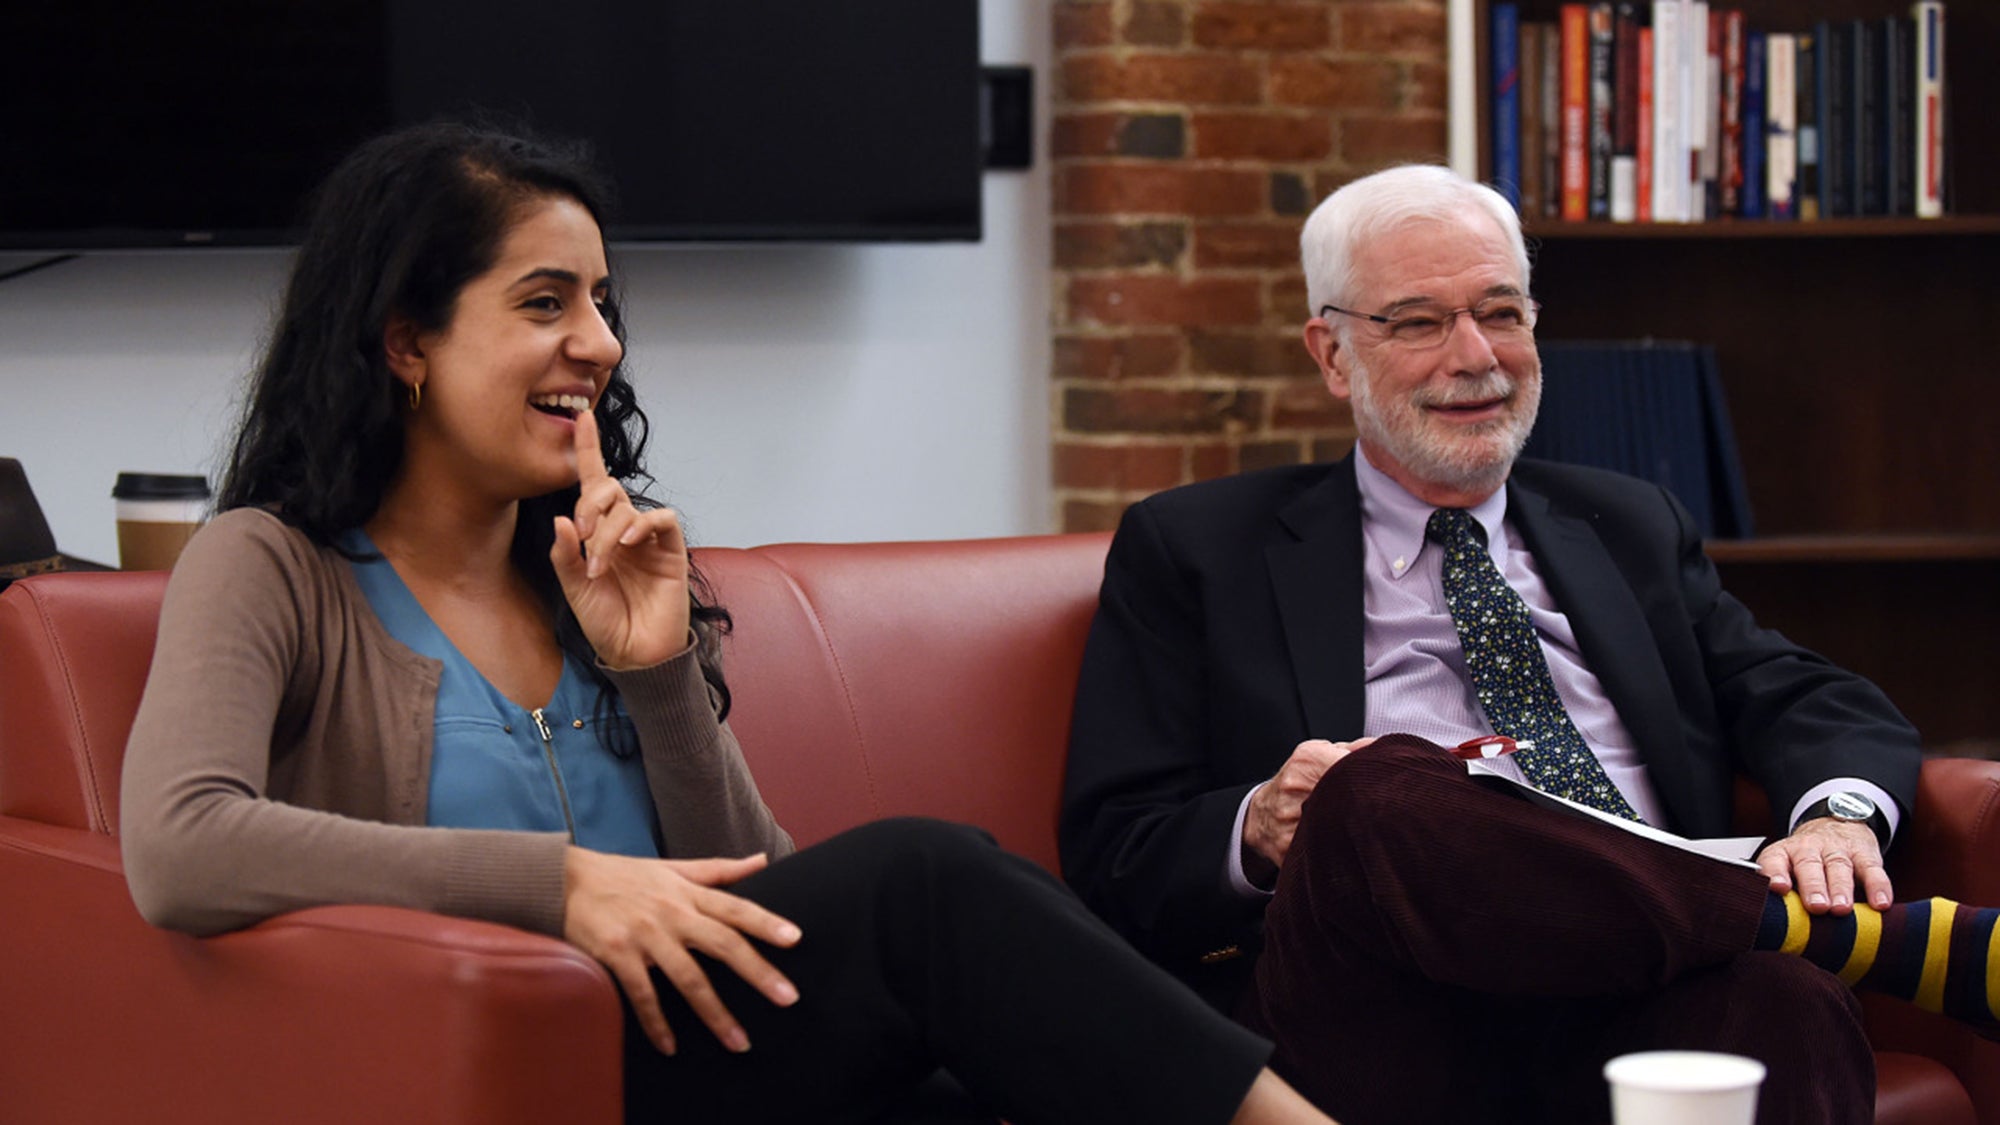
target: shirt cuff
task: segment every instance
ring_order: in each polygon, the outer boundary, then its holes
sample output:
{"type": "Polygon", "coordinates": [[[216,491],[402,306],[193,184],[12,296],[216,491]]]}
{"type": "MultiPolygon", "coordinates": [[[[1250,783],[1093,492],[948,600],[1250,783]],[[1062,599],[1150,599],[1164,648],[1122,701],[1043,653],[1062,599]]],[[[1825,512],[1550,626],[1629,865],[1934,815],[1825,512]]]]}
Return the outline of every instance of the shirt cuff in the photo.
{"type": "Polygon", "coordinates": [[[1833,778],[1808,790],[1793,807],[1788,823],[1796,830],[1801,816],[1809,806],[1837,792],[1852,791],[1868,796],[1887,820],[1889,831],[1889,841],[1893,842],[1901,818],[1897,801],[1882,788],[1866,780],[1855,778],[1833,778]]]}
{"type": "Polygon", "coordinates": [[[1239,897],[1249,900],[1270,898],[1274,893],[1273,889],[1261,888],[1250,882],[1243,869],[1242,858],[1243,830],[1250,802],[1267,782],[1257,785],[1248,791],[1239,805],[1230,836],[1225,863],[1225,878],[1228,885],[1239,897]]]}

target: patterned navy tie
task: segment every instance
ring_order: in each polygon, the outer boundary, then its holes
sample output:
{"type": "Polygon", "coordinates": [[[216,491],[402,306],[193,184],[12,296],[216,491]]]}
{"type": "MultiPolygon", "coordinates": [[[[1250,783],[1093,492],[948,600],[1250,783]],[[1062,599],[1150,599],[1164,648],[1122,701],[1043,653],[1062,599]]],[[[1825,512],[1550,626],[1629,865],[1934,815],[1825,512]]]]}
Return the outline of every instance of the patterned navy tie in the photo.
{"type": "Polygon", "coordinates": [[[1527,607],[1493,564],[1481,526],[1466,510],[1443,508],[1432,513],[1426,535],[1444,549],[1442,585],[1478,699],[1496,733],[1536,744],[1513,755],[1529,783],[1542,790],[1623,818],[1640,819],[1612,782],[1571,721],[1556,690],[1527,607]]]}

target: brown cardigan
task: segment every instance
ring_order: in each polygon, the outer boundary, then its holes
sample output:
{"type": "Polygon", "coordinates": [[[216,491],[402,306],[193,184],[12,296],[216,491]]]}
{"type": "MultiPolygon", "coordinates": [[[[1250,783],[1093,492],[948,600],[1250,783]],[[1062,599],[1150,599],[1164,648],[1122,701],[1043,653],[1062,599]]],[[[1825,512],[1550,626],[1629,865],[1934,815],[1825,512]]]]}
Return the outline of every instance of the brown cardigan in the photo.
{"type": "MultiPolygon", "coordinates": [[[[563,929],[563,834],[424,827],[439,664],[394,641],[372,611],[344,559],[263,511],[239,508],[216,517],[188,544],[167,586],[153,664],[127,749],[121,787],[121,838],[126,876],[139,911],[154,924],[198,934],[221,932],[306,906],[350,903],[387,904],[489,920],[556,935],[563,929]]],[[[692,650],[652,668],[611,675],[638,732],[644,768],[656,809],[672,810],[662,821],[664,854],[675,857],[790,853],[792,844],[764,806],[732,733],[721,724],[692,650]]]]}

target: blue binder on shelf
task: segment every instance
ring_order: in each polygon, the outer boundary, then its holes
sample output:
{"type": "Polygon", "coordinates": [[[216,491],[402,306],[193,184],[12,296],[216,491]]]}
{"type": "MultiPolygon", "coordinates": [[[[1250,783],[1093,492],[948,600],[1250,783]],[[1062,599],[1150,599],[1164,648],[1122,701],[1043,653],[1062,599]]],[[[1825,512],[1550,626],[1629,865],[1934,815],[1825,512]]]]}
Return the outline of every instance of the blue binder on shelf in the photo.
{"type": "Polygon", "coordinates": [[[1750,505],[1712,347],[1685,342],[1641,340],[1593,342],[1542,341],[1543,395],[1538,420],[1524,450],[1525,456],[1610,469],[1662,485],[1683,503],[1705,537],[1746,538],[1754,534],[1750,505]]]}

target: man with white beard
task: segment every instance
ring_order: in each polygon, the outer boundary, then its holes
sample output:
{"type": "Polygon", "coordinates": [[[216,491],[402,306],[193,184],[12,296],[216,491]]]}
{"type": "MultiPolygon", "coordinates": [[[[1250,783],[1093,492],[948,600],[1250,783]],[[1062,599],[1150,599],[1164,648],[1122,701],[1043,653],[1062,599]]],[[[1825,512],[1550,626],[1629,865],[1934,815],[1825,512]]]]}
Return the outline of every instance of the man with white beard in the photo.
{"type": "Polygon", "coordinates": [[[1994,914],[1942,901],[1896,904],[1881,854],[1913,807],[1919,736],[1874,686],[1762,628],[1721,587],[1686,511],[1659,487],[1599,470],[1516,460],[1535,419],[1541,385],[1528,259],[1516,215],[1499,194],[1439,167],[1381,171],[1336,191],[1309,218],[1301,239],[1311,310],[1303,336],[1330,393],[1351,403],[1359,442],[1345,461],[1248,473],[1164,492],[1128,510],[1114,540],[1079,683],[1060,830],[1065,874],[1084,899],[1142,950],[1279,1045],[1273,1067],[1343,1123],[1605,1121],[1604,1060],[1660,1046],[1734,1051],[1766,1062],[1760,1123],[1873,1121],[1874,1063],[1847,980],[1921,1001],[1992,1035],[1984,941],[1994,914]],[[1580,815],[1552,811],[1472,780],[1452,748],[1481,739],[1520,750],[1492,762],[1533,787],[1689,837],[1729,836],[1734,778],[1745,771],[1768,793],[1776,822],[1754,870],[1692,855],[1580,815]],[[1936,954],[1930,970],[1959,983],[1955,997],[1925,996],[1908,964],[1936,954]],[[1958,920],[1966,939],[1930,940],[1958,920]]]}

